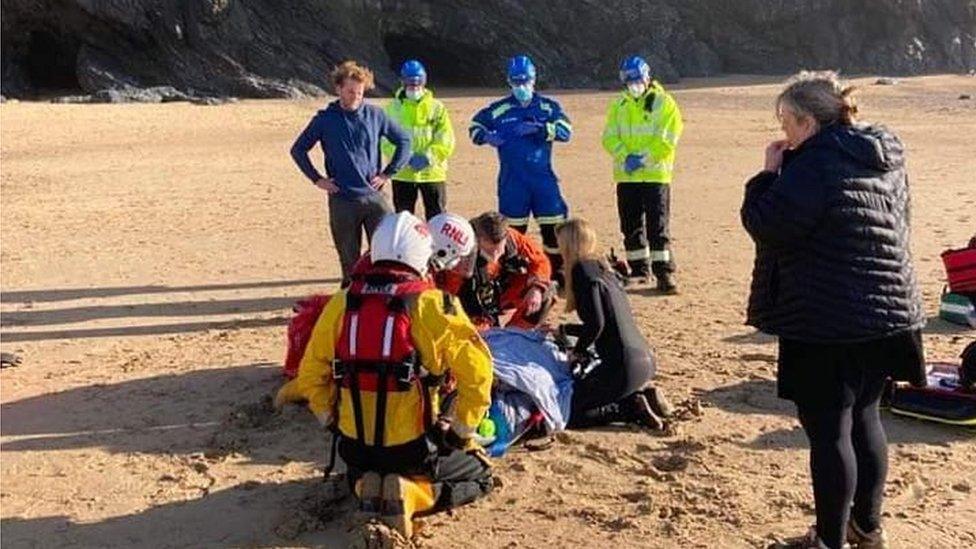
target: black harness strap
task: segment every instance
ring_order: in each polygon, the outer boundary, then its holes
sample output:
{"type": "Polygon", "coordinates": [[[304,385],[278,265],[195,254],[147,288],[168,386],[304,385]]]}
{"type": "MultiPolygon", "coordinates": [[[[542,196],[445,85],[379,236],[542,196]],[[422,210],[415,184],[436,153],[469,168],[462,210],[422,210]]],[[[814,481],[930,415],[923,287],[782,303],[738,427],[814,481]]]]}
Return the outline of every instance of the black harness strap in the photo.
{"type": "Polygon", "coordinates": [[[374,419],[375,423],[373,446],[377,447],[382,447],[384,442],[385,428],[385,421],[387,402],[387,388],[388,364],[382,363],[377,366],[378,374],[378,385],[377,390],[375,415],[374,419]]]}
{"type": "Polygon", "coordinates": [[[336,463],[337,452],[340,435],[338,428],[335,428],[332,432],[329,461],[324,470],[324,481],[328,481],[335,467],[336,463]]]}
{"type": "Polygon", "coordinates": [[[433,416],[433,406],[430,394],[430,386],[418,379],[417,387],[420,392],[422,397],[423,415],[424,426],[425,430],[430,428],[434,423],[433,416]]]}
{"type": "Polygon", "coordinates": [[[446,292],[442,292],[443,306],[444,313],[452,316],[458,314],[453,300],[451,295],[446,292]]]}
{"type": "Polygon", "coordinates": [[[349,382],[349,386],[353,407],[356,433],[356,437],[360,444],[365,446],[365,433],[362,409],[361,394],[360,394],[357,369],[355,363],[349,363],[345,367],[349,382]]]}

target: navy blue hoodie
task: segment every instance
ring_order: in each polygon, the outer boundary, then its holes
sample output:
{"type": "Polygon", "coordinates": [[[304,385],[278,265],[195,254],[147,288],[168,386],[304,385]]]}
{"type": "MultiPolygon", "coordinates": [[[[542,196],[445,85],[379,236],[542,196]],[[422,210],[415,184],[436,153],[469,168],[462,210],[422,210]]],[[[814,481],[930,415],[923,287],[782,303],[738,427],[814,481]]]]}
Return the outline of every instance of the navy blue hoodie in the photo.
{"type": "Polygon", "coordinates": [[[313,183],[322,177],[309,158],[308,153],[316,143],[320,143],[325,159],[325,170],[328,177],[335,179],[340,189],[339,195],[348,198],[356,198],[369,195],[378,191],[370,186],[370,180],[381,172],[391,177],[407,163],[411,149],[409,134],[401,128],[378,107],[364,103],[354,111],[345,111],[336,99],[324,109],[317,112],[303,132],[297,138],[291,149],[291,156],[301,170],[313,183]],[[382,136],[388,139],[397,148],[389,164],[381,170],[382,156],[380,146],[382,136]]]}

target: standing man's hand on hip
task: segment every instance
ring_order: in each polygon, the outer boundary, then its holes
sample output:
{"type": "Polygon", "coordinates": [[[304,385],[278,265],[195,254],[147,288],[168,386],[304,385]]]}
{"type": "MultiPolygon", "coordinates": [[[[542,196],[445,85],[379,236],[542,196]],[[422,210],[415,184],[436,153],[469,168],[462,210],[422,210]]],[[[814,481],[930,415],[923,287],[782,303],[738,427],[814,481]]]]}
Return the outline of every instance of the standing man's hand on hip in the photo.
{"type": "Polygon", "coordinates": [[[339,192],[339,188],[334,179],[330,178],[323,178],[318,179],[314,184],[316,186],[324,190],[329,194],[335,194],[339,192]]]}
{"type": "Polygon", "coordinates": [[[381,190],[391,180],[390,176],[381,173],[373,177],[370,181],[370,185],[376,190],[381,190]]]}

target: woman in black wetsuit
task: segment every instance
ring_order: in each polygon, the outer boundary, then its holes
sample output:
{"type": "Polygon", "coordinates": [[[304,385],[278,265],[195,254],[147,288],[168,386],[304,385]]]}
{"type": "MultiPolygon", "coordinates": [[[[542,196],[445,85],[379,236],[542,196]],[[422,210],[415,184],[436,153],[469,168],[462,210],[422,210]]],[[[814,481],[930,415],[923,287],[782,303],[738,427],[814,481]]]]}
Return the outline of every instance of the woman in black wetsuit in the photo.
{"type": "Polygon", "coordinates": [[[651,385],[655,370],[655,362],[648,344],[636,327],[626,293],[615,273],[598,252],[595,232],[586,220],[576,217],[560,226],[557,233],[566,276],[566,290],[567,312],[576,311],[582,323],[563,325],[561,329],[567,334],[579,338],[570,355],[571,363],[576,364],[587,361],[590,345],[594,346],[601,363],[576,379],[574,387],[570,425],[574,427],[601,425],[617,421],[633,422],[656,430],[664,427],[663,418],[671,415],[671,407],[660,391],[651,385]]]}

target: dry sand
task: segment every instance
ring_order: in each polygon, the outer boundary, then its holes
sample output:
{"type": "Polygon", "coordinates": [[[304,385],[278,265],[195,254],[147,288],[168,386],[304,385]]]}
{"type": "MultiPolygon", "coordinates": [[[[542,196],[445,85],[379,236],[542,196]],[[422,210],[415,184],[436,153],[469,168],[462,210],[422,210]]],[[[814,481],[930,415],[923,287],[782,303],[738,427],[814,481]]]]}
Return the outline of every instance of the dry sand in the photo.
{"type": "MultiPolygon", "coordinates": [[[[327,228],[322,194],[299,176],[286,150],[317,107],[317,102],[247,101],[227,106],[6,104],[2,105],[2,350],[22,354],[23,364],[0,373],[2,409],[2,535],[4,546],[343,546],[360,537],[346,503],[335,504],[316,471],[326,460],[326,440],[306,411],[295,408],[276,418],[260,409],[261,398],[276,387],[290,305],[295,298],[334,287],[339,267],[327,228]]],[[[673,193],[673,231],[681,295],[670,298],[631,293],[637,319],[661,360],[660,384],[689,412],[673,436],[659,437],[622,427],[567,433],[548,451],[512,453],[496,465],[501,484],[488,500],[430,520],[419,542],[435,547],[760,547],[770,538],[802,532],[813,520],[804,441],[789,404],[774,397],[775,343],[741,324],[754,249],[737,220],[743,182],[761,166],[763,144],[779,134],[770,106],[780,79],[737,77],[686,82],[674,88],[687,120],[673,193]]],[[[896,130],[907,144],[913,190],[913,246],[928,313],[934,317],[943,280],[940,251],[962,245],[976,229],[976,101],[957,99],[963,93],[976,95],[976,78],[940,76],[906,79],[896,86],[875,86],[865,77],[862,112],[896,130]]],[[[972,432],[885,416],[892,449],[885,520],[897,547],[972,547],[976,542],[976,446],[972,432]]],[[[609,93],[555,93],[574,121],[573,143],[556,146],[556,166],[574,213],[596,220],[604,244],[620,248],[609,166],[598,142],[609,93]]],[[[495,154],[468,143],[465,128],[471,113],[494,97],[495,90],[445,94],[460,139],[448,186],[450,208],[469,215],[494,206],[495,154]]],[[[934,319],[924,337],[931,359],[953,359],[974,333],[934,319]]]]}

